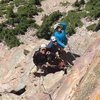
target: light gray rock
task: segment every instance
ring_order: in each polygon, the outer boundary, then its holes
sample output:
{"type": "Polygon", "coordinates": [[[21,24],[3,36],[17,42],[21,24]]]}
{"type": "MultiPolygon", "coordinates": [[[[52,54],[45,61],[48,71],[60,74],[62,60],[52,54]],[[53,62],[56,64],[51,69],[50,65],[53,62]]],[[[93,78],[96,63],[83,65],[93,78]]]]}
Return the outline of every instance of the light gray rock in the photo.
{"type": "Polygon", "coordinates": [[[25,58],[24,51],[22,48],[16,48],[14,51],[13,49],[11,53],[7,58],[7,59],[1,62],[0,65],[0,70],[1,70],[0,74],[0,78],[2,78],[6,75],[8,75],[8,77],[11,76],[13,71],[18,64],[25,58]]]}
{"type": "Polygon", "coordinates": [[[27,56],[25,60],[22,64],[21,67],[23,68],[23,72],[19,75],[21,76],[17,78],[17,83],[15,89],[15,91],[18,91],[26,86],[26,83],[28,78],[31,71],[34,66],[33,61],[33,57],[32,59],[33,55],[33,52],[31,53],[27,56]]]}
{"type": "Polygon", "coordinates": [[[0,100],[19,100],[19,97],[16,95],[9,93],[3,93],[2,95],[1,93],[0,100]]]}

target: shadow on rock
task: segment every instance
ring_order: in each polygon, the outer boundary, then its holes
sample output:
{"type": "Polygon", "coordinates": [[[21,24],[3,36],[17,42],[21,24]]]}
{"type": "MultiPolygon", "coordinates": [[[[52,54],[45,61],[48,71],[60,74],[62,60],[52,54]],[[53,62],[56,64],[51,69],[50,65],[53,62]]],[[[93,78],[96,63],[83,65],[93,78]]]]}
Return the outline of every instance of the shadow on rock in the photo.
{"type": "Polygon", "coordinates": [[[48,74],[57,72],[63,70],[58,68],[59,67],[48,67],[44,69],[42,70],[44,71],[34,73],[35,76],[37,77],[46,76],[48,74]]]}
{"type": "Polygon", "coordinates": [[[80,55],[69,52],[64,51],[59,54],[61,59],[63,59],[66,65],[69,63],[72,65],[75,65],[73,63],[74,59],[75,61],[77,57],[80,57],[80,55]]]}

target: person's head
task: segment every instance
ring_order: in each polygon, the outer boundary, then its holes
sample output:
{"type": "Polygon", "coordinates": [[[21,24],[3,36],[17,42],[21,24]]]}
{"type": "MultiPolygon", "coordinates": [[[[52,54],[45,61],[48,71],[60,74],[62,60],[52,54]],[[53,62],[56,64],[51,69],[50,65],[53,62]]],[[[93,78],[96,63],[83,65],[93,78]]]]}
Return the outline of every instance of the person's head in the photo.
{"type": "Polygon", "coordinates": [[[59,32],[61,32],[62,28],[63,27],[59,26],[55,29],[59,32]]]}
{"type": "Polygon", "coordinates": [[[57,45],[57,40],[55,36],[51,36],[51,42],[56,45],[57,45]]]}
{"type": "Polygon", "coordinates": [[[40,47],[39,51],[43,54],[47,53],[46,52],[46,44],[42,44],[40,47]]]}
{"type": "Polygon", "coordinates": [[[62,26],[58,23],[54,25],[54,30],[58,31],[59,33],[62,29],[62,26]]]}

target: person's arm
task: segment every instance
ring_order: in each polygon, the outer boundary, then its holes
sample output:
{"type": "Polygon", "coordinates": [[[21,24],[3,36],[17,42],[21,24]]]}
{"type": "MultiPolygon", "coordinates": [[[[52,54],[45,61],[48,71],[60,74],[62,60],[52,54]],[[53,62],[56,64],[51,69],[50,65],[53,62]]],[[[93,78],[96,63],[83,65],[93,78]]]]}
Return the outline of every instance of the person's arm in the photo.
{"type": "Polygon", "coordinates": [[[64,22],[60,22],[60,24],[65,32],[67,25],[65,22],[64,22]]]}
{"type": "Polygon", "coordinates": [[[64,42],[63,44],[59,39],[57,39],[57,43],[64,48],[65,46],[64,42]]]}
{"type": "Polygon", "coordinates": [[[54,36],[56,37],[57,41],[58,44],[64,48],[65,46],[65,44],[60,41],[57,37],[57,32],[54,32],[53,35],[54,36]]]}

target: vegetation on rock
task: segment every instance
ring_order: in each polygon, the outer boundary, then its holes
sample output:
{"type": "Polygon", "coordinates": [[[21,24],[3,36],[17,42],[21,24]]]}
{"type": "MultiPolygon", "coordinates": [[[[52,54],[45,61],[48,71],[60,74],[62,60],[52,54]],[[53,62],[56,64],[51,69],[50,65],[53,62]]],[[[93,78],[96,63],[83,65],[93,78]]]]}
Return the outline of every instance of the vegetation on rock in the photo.
{"type": "Polygon", "coordinates": [[[50,26],[51,28],[52,24],[58,20],[60,20],[58,19],[62,16],[61,12],[57,11],[54,12],[50,14],[51,15],[46,16],[43,18],[43,22],[41,26],[38,30],[37,33],[36,33],[39,38],[42,38],[49,39],[52,32],[50,26]]]}
{"type": "Polygon", "coordinates": [[[100,22],[99,20],[98,24],[93,24],[87,27],[88,30],[96,31],[100,30],[100,22]]]}
{"type": "Polygon", "coordinates": [[[84,25],[83,24],[81,21],[81,18],[86,16],[86,13],[83,11],[69,11],[67,15],[68,16],[66,16],[61,20],[64,21],[67,23],[67,29],[66,30],[69,34],[70,35],[74,34],[75,33],[75,29],[76,27],[80,27],[84,25]]]}
{"type": "MultiPolygon", "coordinates": [[[[89,19],[93,18],[91,19],[96,19],[100,17],[100,1],[98,0],[89,0],[86,4],[84,0],[79,0],[81,1],[77,0],[76,1],[74,4],[75,7],[78,7],[78,9],[71,11],[68,12],[67,16],[65,16],[62,20],[66,22],[68,24],[67,29],[66,31],[70,34],[68,35],[71,35],[75,33],[75,31],[76,27],[80,27],[84,25],[83,24],[81,21],[81,18],[88,17],[89,17],[89,19]],[[81,11],[80,9],[84,4],[85,6],[81,11]]],[[[88,27],[86,27],[90,30],[93,29],[91,30],[98,31],[100,28],[99,29],[100,25],[99,23],[98,25],[94,27],[94,25],[92,25],[88,27]]]]}
{"type": "Polygon", "coordinates": [[[96,28],[96,24],[93,24],[87,27],[87,28],[90,32],[90,30],[94,31],[96,28]]]}
{"type": "Polygon", "coordinates": [[[96,19],[100,17],[100,0],[89,0],[89,3],[88,1],[85,7],[85,10],[89,12],[88,16],[89,16],[96,19]]]}
{"type": "Polygon", "coordinates": [[[80,7],[85,4],[85,0],[76,0],[76,1],[73,5],[73,6],[81,8],[80,7]]]}
{"type": "Polygon", "coordinates": [[[40,0],[1,0],[0,5],[0,11],[1,17],[4,17],[4,14],[7,20],[4,22],[0,24],[0,41],[3,41],[4,42],[11,48],[15,46],[16,46],[20,45],[20,41],[17,39],[16,35],[21,34],[25,34],[25,31],[26,33],[28,27],[33,27],[37,28],[38,26],[37,24],[36,26],[35,20],[33,18],[34,15],[38,15],[39,14],[37,13],[42,11],[40,7],[39,8],[35,5],[41,5],[40,0]],[[16,12],[14,10],[15,8],[16,12]]]}
{"type": "MultiPolygon", "coordinates": [[[[27,30],[27,28],[32,27],[37,28],[38,30],[36,34],[39,38],[43,38],[48,39],[50,38],[51,34],[54,30],[50,27],[56,22],[57,22],[62,15],[62,13],[58,11],[56,11],[50,14],[51,15],[47,15],[43,18],[43,22],[41,26],[39,26],[35,23],[34,16],[39,14],[37,13],[43,11],[40,7],[41,5],[41,1],[43,0],[1,0],[0,3],[0,17],[4,17],[6,20],[2,23],[0,25],[0,39],[1,43],[2,41],[6,43],[10,48],[20,45],[20,41],[17,39],[16,35],[20,34],[24,35],[27,30]]],[[[80,27],[84,25],[83,24],[81,21],[81,18],[86,17],[93,19],[98,19],[100,16],[100,0],[89,0],[86,4],[85,0],[76,0],[75,4],[74,2],[74,7],[79,8],[72,11],[69,11],[67,15],[66,14],[62,20],[61,18],[61,21],[65,21],[67,24],[67,28],[66,30],[69,35],[71,35],[75,33],[76,31],[76,27],[80,27]]],[[[98,31],[100,28],[100,22],[96,25],[92,25],[87,27],[87,29],[95,31],[98,31]]],[[[65,6],[69,3],[67,2],[63,3],[60,3],[65,6]]]]}

